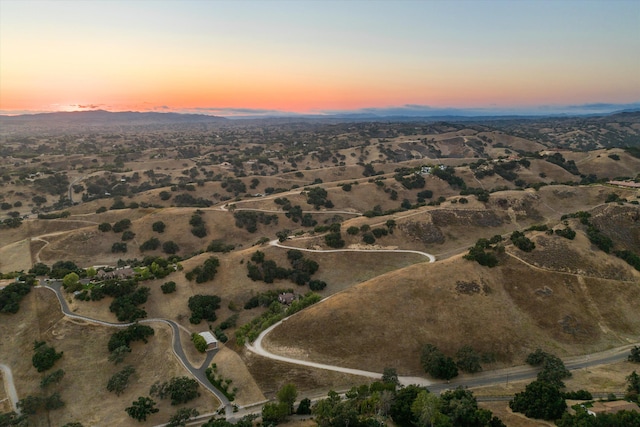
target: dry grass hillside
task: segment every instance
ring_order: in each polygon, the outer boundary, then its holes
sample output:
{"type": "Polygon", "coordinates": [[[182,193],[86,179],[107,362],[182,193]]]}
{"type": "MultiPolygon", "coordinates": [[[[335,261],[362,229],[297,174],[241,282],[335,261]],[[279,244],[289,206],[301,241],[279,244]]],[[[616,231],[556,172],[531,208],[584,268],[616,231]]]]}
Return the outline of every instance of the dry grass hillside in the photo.
{"type": "MultiPolygon", "coordinates": [[[[114,329],[66,319],[62,316],[57,299],[52,292],[42,289],[38,289],[31,292],[22,302],[22,308],[16,315],[3,317],[0,327],[3,339],[0,343],[0,360],[11,366],[18,395],[22,398],[28,395],[39,395],[44,392],[39,385],[44,374],[39,374],[31,363],[34,341],[45,341],[64,353],[61,359],[57,361],[53,369],[63,369],[65,374],[59,385],[53,385],[47,388],[48,394],[58,390],[66,404],[64,410],[50,411],[48,417],[31,417],[30,425],[39,426],[58,425],[81,420],[84,425],[130,425],[134,423],[123,410],[139,397],[147,395],[152,384],[176,376],[184,375],[184,369],[169,349],[171,345],[171,330],[166,326],[153,324],[155,335],[151,337],[148,344],[133,343],[131,352],[123,364],[117,366],[107,360],[108,354],[107,343],[114,329]],[[105,390],[110,377],[126,365],[131,365],[137,370],[124,393],[118,396],[105,390]]],[[[152,426],[166,421],[175,410],[167,400],[158,400],[160,412],[150,417],[143,425],[152,426]]],[[[219,404],[215,397],[201,389],[201,397],[191,403],[207,411],[214,411],[219,404]]]]}
{"type": "Polygon", "coordinates": [[[503,257],[500,267],[489,269],[458,257],[434,264],[419,264],[375,278],[343,292],[293,317],[269,335],[267,346],[277,353],[292,352],[312,360],[377,371],[389,366],[397,368],[403,375],[419,375],[422,371],[419,364],[420,350],[424,344],[431,342],[452,356],[459,347],[469,344],[482,353],[492,353],[502,364],[518,363],[531,351],[540,346],[561,356],[592,351],[637,340],[640,320],[637,316],[640,293],[637,273],[626,273],[635,280],[625,281],[586,277],[536,269],[508,255],[503,257]]]}

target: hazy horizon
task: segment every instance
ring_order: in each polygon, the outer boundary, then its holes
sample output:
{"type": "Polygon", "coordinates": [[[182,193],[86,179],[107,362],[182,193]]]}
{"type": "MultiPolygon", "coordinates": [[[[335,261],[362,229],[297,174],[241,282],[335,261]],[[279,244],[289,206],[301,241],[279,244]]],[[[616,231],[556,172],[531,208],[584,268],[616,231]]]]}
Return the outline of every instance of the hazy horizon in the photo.
{"type": "Polygon", "coordinates": [[[640,106],[640,1],[524,1],[322,1],[151,1],[30,1],[0,0],[0,114],[93,110],[197,113],[230,117],[239,116],[323,115],[344,114],[414,115],[571,114],[602,113],[640,106]]]}

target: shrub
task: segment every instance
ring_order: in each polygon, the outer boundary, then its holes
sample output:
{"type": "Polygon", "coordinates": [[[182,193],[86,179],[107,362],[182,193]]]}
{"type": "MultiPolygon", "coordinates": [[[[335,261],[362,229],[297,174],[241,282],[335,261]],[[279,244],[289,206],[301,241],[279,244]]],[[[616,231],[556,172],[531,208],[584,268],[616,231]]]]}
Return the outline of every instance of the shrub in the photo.
{"type": "Polygon", "coordinates": [[[162,248],[163,252],[167,254],[173,255],[179,251],[179,247],[175,242],[171,241],[168,241],[163,243],[162,248]]]}
{"type": "Polygon", "coordinates": [[[172,406],[182,404],[194,399],[200,395],[198,391],[199,383],[194,379],[182,376],[184,377],[174,377],[168,382],[154,384],[150,390],[150,395],[159,397],[161,399],[170,398],[172,406]]]}
{"type": "Polygon", "coordinates": [[[576,237],[576,232],[572,229],[569,227],[567,227],[563,229],[562,230],[558,229],[554,231],[556,235],[558,235],[567,239],[572,240],[576,237]]]}
{"type": "Polygon", "coordinates": [[[215,312],[220,306],[221,298],[215,295],[194,295],[188,299],[188,306],[192,313],[190,319],[189,319],[192,324],[199,324],[202,319],[213,322],[217,319],[215,312]]]}
{"type": "Polygon", "coordinates": [[[535,247],[534,242],[527,238],[522,232],[518,231],[514,231],[511,236],[510,239],[516,247],[525,252],[531,252],[535,247]]]}
{"type": "Polygon", "coordinates": [[[99,224],[98,229],[102,232],[108,232],[112,230],[112,228],[111,224],[107,222],[102,222],[104,223],[99,224]]]}
{"type": "Polygon", "coordinates": [[[566,403],[560,391],[556,385],[537,380],[527,385],[524,392],[517,393],[509,403],[509,407],[514,411],[523,413],[530,418],[536,418],[548,420],[552,420],[560,418],[566,409],[566,403]]]}
{"type": "Polygon", "coordinates": [[[148,240],[144,242],[143,243],[139,248],[141,252],[158,249],[160,246],[160,242],[158,238],[153,237],[148,240]]]}
{"type": "Polygon", "coordinates": [[[368,232],[363,234],[362,239],[365,244],[374,244],[376,240],[374,236],[371,232],[368,232]]]}
{"type": "Polygon", "coordinates": [[[119,221],[118,221],[113,225],[112,229],[115,233],[119,233],[122,232],[127,229],[131,226],[131,221],[128,219],[123,219],[119,221]]]}
{"type": "Polygon", "coordinates": [[[129,230],[125,230],[121,238],[123,240],[121,241],[125,241],[132,240],[135,236],[136,234],[133,232],[129,230]]]}
{"type": "Polygon", "coordinates": [[[164,232],[166,227],[165,223],[161,221],[157,221],[152,224],[152,230],[155,232],[162,233],[164,232]]]}
{"type": "Polygon", "coordinates": [[[347,234],[352,235],[356,235],[358,234],[360,230],[358,227],[354,226],[351,226],[347,228],[347,234]]]}
{"type": "Polygon", "coordinates": [[[35,368],[40,372],[50,369],[54,365],[56,361],[62,357],[63,352],[57,353],[53,347],[47,345],[44,341],[34,342],[34,354],[32,358],[32,363],[35,368]]]}
{"type": "Polygon", "coordinates": [[[313,291],[320,291],[324,289],[327,285],[324,281],[316,280],[312,280],[310,281],[309,282],[309,288],[313,291]]]}
{"type": "Polygon", "coordinates": [[[129,365],[124,368],[120,371],[113,375],[109,380],[107,384],[107,389],[109,392],[113,392],[117,395],[122,394],[128,386],[129,379],[135,372],[135,368],[129,365]]]}
{"type": "Polygon", "coordinates": [[[328,246],[334,248],[340,248],[344,247],[345,243],[345,242],[341,237],[341,236],[340,232],[329,232],[325,237],[325,241],[328,246]]]}
{"type": "Polygon", "coordinates": [[[10,313],[14,314],[18,312],[20,307],[20,302],[31,290],[31,286],[26,283],[15,282],[8,285],[3,289],[0,289],[0,313],[10,313]]]}
{"type": "Polygon", "coordinates": [[[207,350],[207,346],[205,338],[200,335],[196,333],[192,333],[192,341],[195,347],[199,352],[203,353],[207,350]]]}
{"type": "Polygon", "coordinates": [[[127,243],[117,242],[112,245],[111,250],[112,253],[116,253],[120,252],[125,253],[127,252],[127,243]]]}
{"type": "Polygon", "coordinates": [[[197,266],[192,270],[186,273],[185,277],[191,282],[195,277],[196,283],[202,283],[208,281],[213,280],[217,272],[217,268],[219,265],[219,260],[214,257],[209,257],[203,264],[202,266],[197,266]]]}
{"type": "Polygon", "coordinates": [[[453,359],[444,355],[441,351],[431,344],[428,344],[424,346],[421,357],[421,363],[426,372],[434,378],[450,380],[458,375],[458,369],[453,359]]]}
{"type": "Polygon", "coordinates": [[[163,294],[167,294],[172,293],[176,291],[176,283],[173,281],[168,281],[170,282],[165,282],[161,287],[163,294]]]}

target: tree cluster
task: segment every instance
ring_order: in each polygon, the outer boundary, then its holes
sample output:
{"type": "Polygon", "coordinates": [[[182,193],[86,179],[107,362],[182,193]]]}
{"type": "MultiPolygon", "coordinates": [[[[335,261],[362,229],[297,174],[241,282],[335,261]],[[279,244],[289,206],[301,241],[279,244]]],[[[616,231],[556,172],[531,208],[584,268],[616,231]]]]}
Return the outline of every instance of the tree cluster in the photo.
{"type": "Polygon", "coordinates": [[[191,217],[189,223],[191,226],[191,233],[198,238],[204,238],[207,234],[206,226],[202,217],[202,211],[198,210],[191,217]]]}
{"type": "Polygon", "coordinates": [[[177,405],[186,403],[200,396],[198,389],[200,384],[195,379],[183,376],[181,377],[174,377],[170,380],[162,383],[155,383],[151,388],[149,394],[153,397],[157,397],[161,399],[171,399],[171,405],[177,405]]]}
{"type": "Polygon", "coordinates": [[[47,370],[53,367],[56,361],[62,357],[63,352],[56,352],[54,348],[48,345],[43,341],[36,341],[34,344],[34,354],[32,357],[32,363],[39,373],[47,370]]]}
{"type": "Polygon", "coordinates": [[[291,266],[289,269],[278,266],[274,260],[265,260],[265,254],[261,251],[256,251],[251,258],[251,262],[247,262],[248,277],[255,281],[263,281],[266,283],[273,283],[275,279],[288,279],[300,286],[313,283],[314,290],[319,290],[326,287],[326,283],[319,281],[312,281],[311,276],[316,273],[319,268],[319,264],[315,261],[304,257],[302,252],[298,250],[292,249],[287,252],[287,257],[291,266]]]}
{"type": "Polygon", "coordinates": [[[0,290],[0,313],[9,313],[16,314],[19,310],[21,301],[31,290],[31,285],[27,283],[15,282],[8,285],[4,288],[0,290]]]}
{"type": "Polygon", "coordinates": [[[219,265],[219,260],[215,257],[209,257],[201,266],[197,266],[192,270],[186,273],[185,276],[187,280],[191,281],[195,279],[196,283],[203,283],[214,279],[219,265]]]}
{"type": "Polygon", "coordinates": [[[235,211],[234,214],[235,223],[236,227],[246,229],[250,233],[254,233],[257,231],[257,227],[258,223],[268,225],[272,223],[277,224],[278,222],[278,216],[274,214],[275,215],[268,215],[262,212],[246,211],[235,211]]]}
{"type": "Polygon", "coordinates": [[[111,353],[122,347],[130,348],[130,343],[136,341],[142,341],[147,344],[149,337],[154,335],[154,329],[148,326],[137,323],[130,325],[126,328],[113,333],[108,343],[108,351],[111,353]]]}
{"type": "Polygon", "coordinates": [[[219,296],[213,295],[194,295],[188,299],[188,306],[191,311],[191,315],[189,321],[193,324],[199,324],[203,319],[212,322],[214,322],[217,318],[215,311],[219,308],[221,300],[219,296]]]}
{"type": "Polygon", "coordinates": [[[525,236],[523,232],[518,231],[514,231],[510,237],[511,242],[517,247],[521,250],[525,252],[531,252],[535,247],[535,243],[525,236]]]}
{"type": "Polygon", "coordinates": [[[465,259],[478,262],[480,265],[492,268],[498,265],[498,259],[495,253],[502,253],[505,248],[501,245],[502,239],[501,235],[496,235],[489,239],[482,238],[478,240],[474,246],[470,248],[467,254],[462,257],[465,259]]]}
{"type": "Polygon", "coordinates": [[[450,380],[458,375],[458,368],[453,358],[447,356],[443,353],[435,346],[431,344],[426,344],[423,348],[421,356],[421,364],[424,370],[431,376],[438,379],[450,380]]]}

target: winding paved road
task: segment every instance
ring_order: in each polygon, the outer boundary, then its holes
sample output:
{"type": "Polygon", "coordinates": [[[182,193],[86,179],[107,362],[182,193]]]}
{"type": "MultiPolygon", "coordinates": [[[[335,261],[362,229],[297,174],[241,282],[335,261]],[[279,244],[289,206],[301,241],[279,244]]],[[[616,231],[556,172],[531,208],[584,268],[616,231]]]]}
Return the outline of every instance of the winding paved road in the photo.
{"type": "MultiPolygon", "coordinates": [[[[194,367],[187,358],[182,347],[180,339],[180,330],[190,333],[187,329],[171,320],[159,318],[153,318],[151,319],[142,319],[137,323],[151,323],[158,322],[166,324],[171,327],[173,340],[172,349],[174,354],[187,371],[206,389],[216,396],[221,403],[219,409],[225,408],[225,414],[231,414],[233,411],[233,406],[225,395],[211,384],[206,377],[205,371],[210,364],[216,352],[209,352],[205,360],[200,367],[194,367]]],[[[41,285],[40,287],[53,291],[56,295],[60,304],[61,310],[66,317],[111,327],[123,328],[131,325],[135,323],[116,323],[99,320],[75,314],[70,310],[64,298],[61,288],[61,282],[57,281],[50,284],[41,285]]]]}
{"type": "Polygon", "coordinates": [[[430,263],[434,263],[436,259],[434,255],[425,252],[414,250],[392,249],[360,249],[353,248],[343,249],[332,249],[328,250],[324,249],[311,249],[298,247],[288,246],[281,244],[279,240],[277,239],[269,242],[270,245],[286,249],[293,249],[307,252],[324,253],[349,252],[359,252],[370,253],[374,252],[393,253],[411,253],[420,255],[428,258],[430,263]]]}
{"type": "MultiPolygon", "coordinates": [[[[435,382],[423,377],[407,376],[402,376],[398,378],[401,384],[406,386],[412,384],[423,386],[428,386],[430,391],[437,393],[459,386],[473,388],[493,385],[515,381],[534,379],[540,369],[525,365],[497,370],[487,371],[471,375],[464,375],[449,382],[435,382]]],[[[373,372],[319,363],[277,355],[268,351],[261,345],[265,336],[287,319],[284,320],[273,325],[261,333],[253,344],[246,343],[245,348],[254,353],[275,360],[316,368],[380,379],[383,374],[373,372]]],[[[565,365],[570,371],[582,369],[598,365],[608,364],[626,360],[631,347],[640,343],[636,343],[588,355],[579,356],[563,359],[565,365]]]]}

